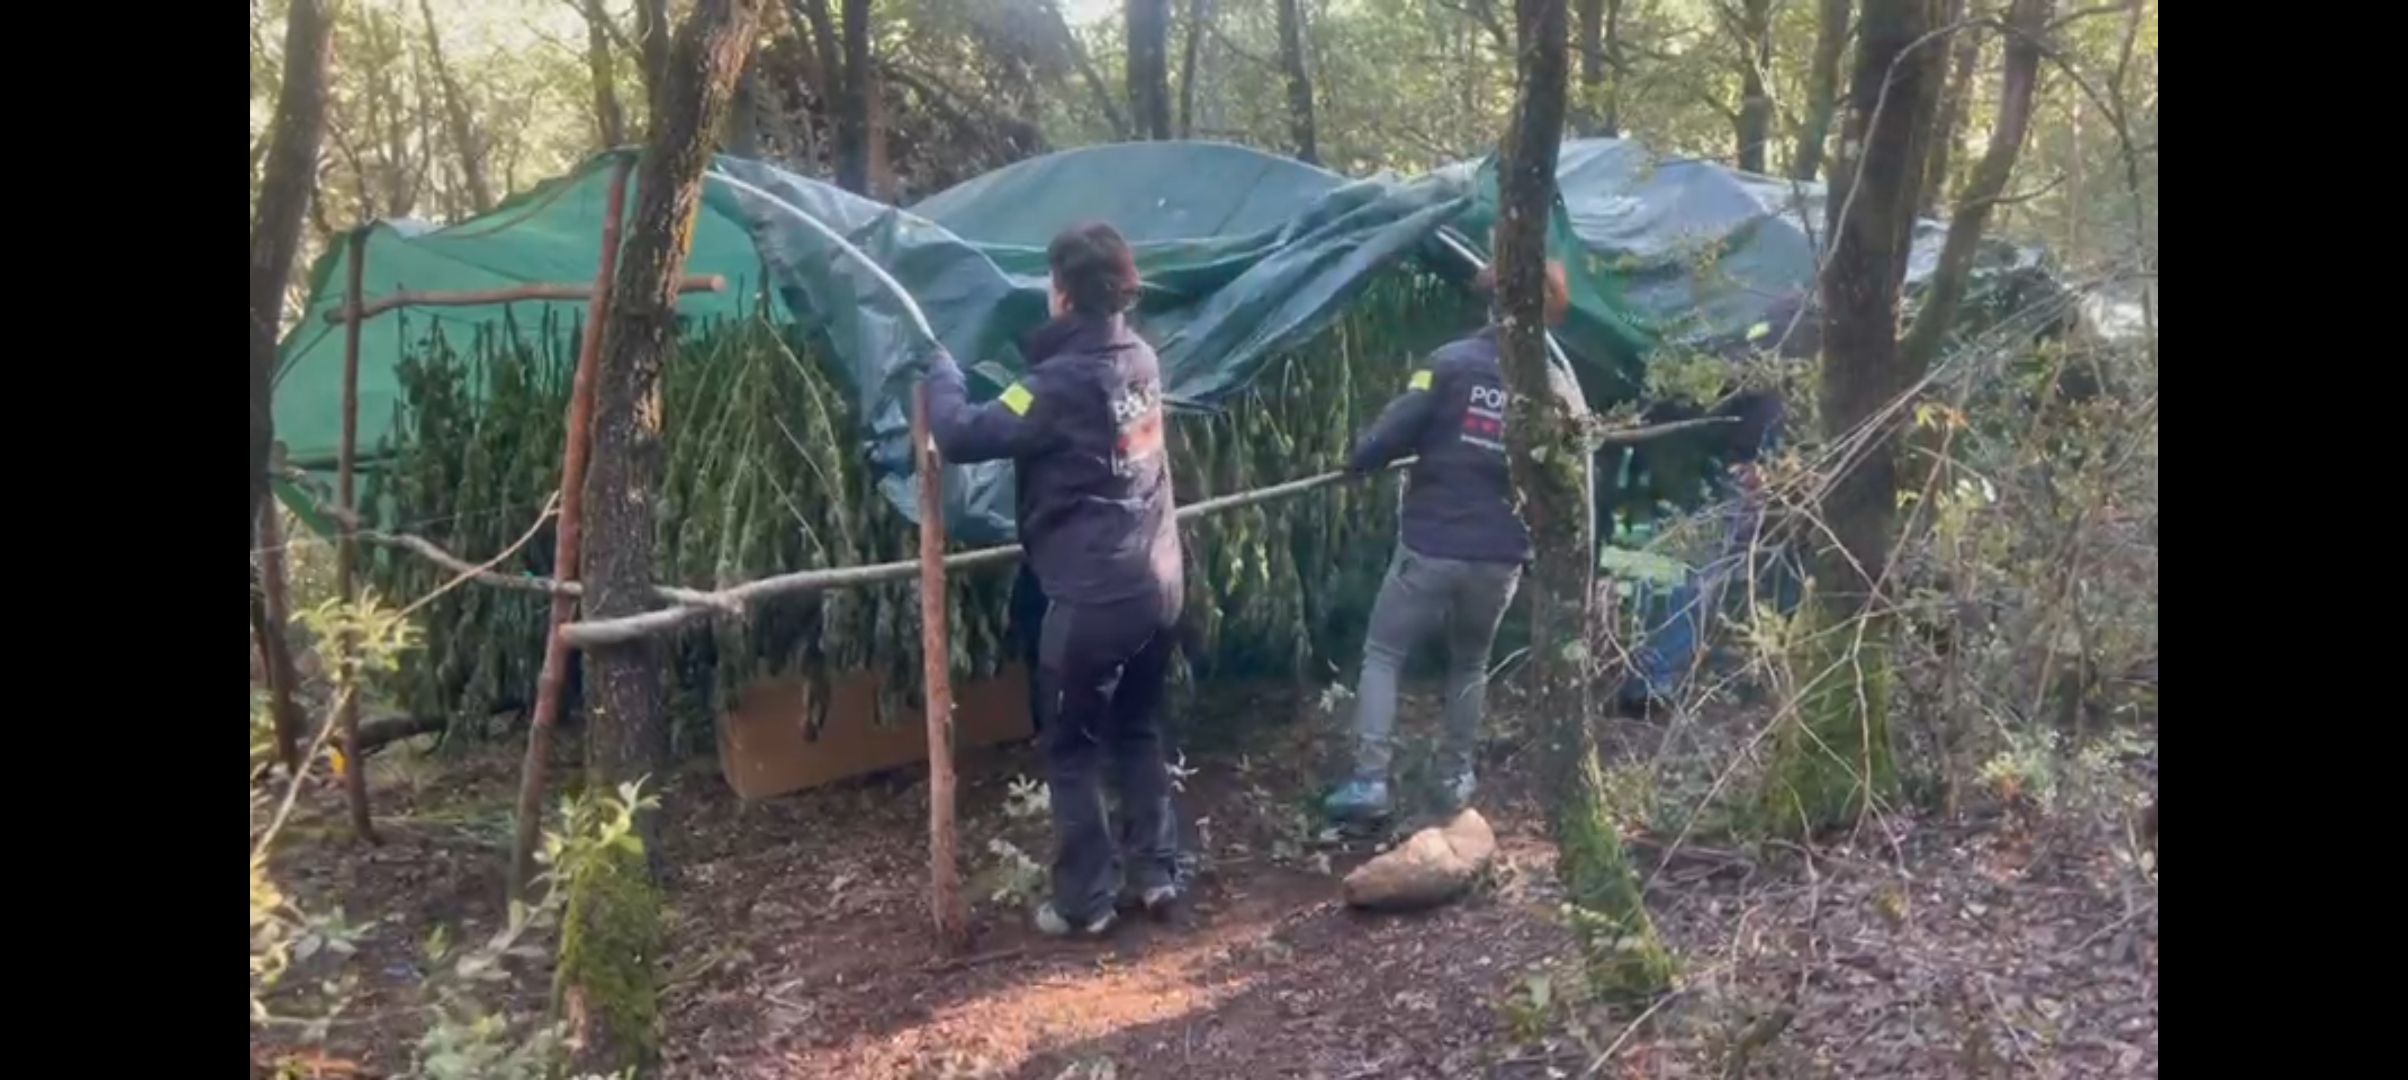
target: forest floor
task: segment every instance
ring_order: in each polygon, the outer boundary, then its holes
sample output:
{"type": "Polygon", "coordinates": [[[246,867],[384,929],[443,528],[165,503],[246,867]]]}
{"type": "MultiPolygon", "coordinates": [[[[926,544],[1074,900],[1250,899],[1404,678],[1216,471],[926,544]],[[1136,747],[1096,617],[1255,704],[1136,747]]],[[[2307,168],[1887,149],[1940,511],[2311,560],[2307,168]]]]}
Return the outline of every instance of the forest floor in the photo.
{"type": "MultiPolygon", "coordinates": [[[[1039,771],[1027,747],[965,753],[961,843],[974,901],[975,942],[967,959],[936,960],[927,923],[925,777],[896,775],[753,804],[740,803],[708,764],[677,778],[666,801],[671,933],[662,1040],[666,1077],[1316,1078],[2156,1076],[2158,894],[2116,812],[1991,813],[1981,822],[1890,819],[1852,840],[1815,847],[1636,843],[1657,923],[1683,964],[1680,990],[1636,1018],[1583,1005],[1523,739],[1508,729],[1490,740],[1478,800],[1500,837],[1497,867],[1472,898],[1423,916],[1371,917],[1342,908],[1336,877],[1371,854],[1367,844],[1334,843],[1310,821],[1335,725],[1267,692],[1214,710],[1305,719],[1260,729],[1247,753],[1197,753],[1180,804],[1200,873],[1184,911],[1164,924],[1126,919],[1104,942],[1058,943],[1035,936],[1012,889],[1032,884],[992,842],[1046,857],[1044,816],[1007,813],[1012,779],[1039,771]]],[[[366,932],[343,965],[357,979],[316,1060],[320,1075],[399,1075],[428,1019],[420,1005],[421,943],[440,926],[459,941],[501,925],[500,867],[516,754],[383,754],[373,769],[385,844],[364,850],[344,841],[339,787],[314,791],[276,863],[277,880],[307,908],[341,905],[366,932]]],[[[513,1015],[541,1013],[550,972],[530,962],[499,989],[513,1015]]],[[[266,1046],[254,1029],[254,1069],[295,1058],[290,1047],[266,1046]]],[[[1432,701],[1409,701],[1404,730],[1427,729],[1432,701]]],[[[306,988],[275,1002],[280,1011],[307,1012],[306,988]]],[[[1651,725],[1624,724],[1620,736],[1644,742],[1651,725]]]]}

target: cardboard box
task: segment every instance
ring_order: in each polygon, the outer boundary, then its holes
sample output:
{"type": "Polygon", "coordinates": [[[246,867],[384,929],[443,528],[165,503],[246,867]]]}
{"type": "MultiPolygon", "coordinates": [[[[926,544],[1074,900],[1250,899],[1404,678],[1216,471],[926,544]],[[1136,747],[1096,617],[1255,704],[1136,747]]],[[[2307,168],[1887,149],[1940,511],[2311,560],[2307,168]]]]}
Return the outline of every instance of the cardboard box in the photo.
{"type": "MultiPolygon", "coordinates": [[[[718,720],[721,772],[741,799],[760,799],[927,761],[925,714],[917,709],[880,725],[878,711],[879,674],[862,672],[829,679],[822,727],[814,740],[807,729],[816,703],[812,683],[801,676],[758,681],[744,689],[734,709],[718,720]]],[[[1030,737],[1034,731],[1028,711],[1027,673],[1015,663],[994,677],[955,685],[955,733],[957,749],[990,746],[1030,737]]]]}

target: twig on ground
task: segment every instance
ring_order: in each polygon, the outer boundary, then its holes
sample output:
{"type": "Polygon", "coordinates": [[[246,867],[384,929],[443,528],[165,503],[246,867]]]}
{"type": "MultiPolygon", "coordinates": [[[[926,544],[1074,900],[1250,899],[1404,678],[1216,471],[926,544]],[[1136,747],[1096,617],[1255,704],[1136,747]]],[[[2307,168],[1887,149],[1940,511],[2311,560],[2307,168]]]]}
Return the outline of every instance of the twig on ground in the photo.
{"type": "Polygon", "coordinates": [[[1603,1068],[1656,1013],[1686,994],[1686,990],[1676,989],[1658,998],[1628,1024],[1606,1048],[1581,1074],[1584,1079],[1598,1074],[1603,1068]]]}
{"type": "Polygon", "coordinates": [[[923,972],[931,974],[951,973],[994,962],[1017,958],[1026,952],[1025,947],[1016,946],[957,958],[932,961],[922,966],[923,972]]]}
{"type": "Polygon", "coordinates": [[[2083,940],[2059,955],[2059,961],[2076,959],[2092,945],[2112,934],[2119,932],[2125,927],[2157,909],[2157,901],[2153,899],[2129,911],[2124,915],[2086,936],[2083,940]]]}

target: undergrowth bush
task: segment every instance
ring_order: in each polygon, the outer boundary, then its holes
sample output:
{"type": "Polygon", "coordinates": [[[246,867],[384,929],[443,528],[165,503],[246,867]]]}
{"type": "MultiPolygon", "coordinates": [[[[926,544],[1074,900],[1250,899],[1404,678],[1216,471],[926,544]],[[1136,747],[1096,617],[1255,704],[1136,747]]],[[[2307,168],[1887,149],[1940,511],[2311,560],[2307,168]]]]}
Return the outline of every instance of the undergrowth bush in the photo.
{"type": "MultiPolygon", "coordinates": [[[[560,828],[545,832],[535,903],[512,903],[504,926],[480,942],[456,943],[440,928],[419,949],[425,977],[420,998],[428,1022],[416,1045],[411,1075],[429,1080],[543,1080],[558,1075],[566,1059],[567,1028],[557,1016],[533,1018],[504,1016],[486,1004],[487,990],[512,979],[512,963],[544,963],[568,900],[568,882],[600,860],[642,848],[632,831],[632,815],[657,803],[633,783],[614,791],[590,791],[561,803],[560,828]]],[[[358,980],[348,961],[376,926],[352,923],[338,904],[312,910],[278,886],[271,859],[320,763],[336,774],[352,766],[328,745],[336,709],[369,678],[392,670],[398,659],[418,642],[405,615],[370,596],[352,604],[326,601],[296,613],[312,637],[329,642],[348,632],[359,643],[353,663],[330,670],[333,699],[326,705],[301,775],[279,788],[261,782],[265,771],[254,771],[252,790],[250,1011],[253,1030],[273,1032],[282,1044],[313,1045],[325,1042],[333,1025],[343,1019],[358,980]]],[[[252,706],[254,758],[270,727],[264,695],[254,692],[252,706]]]]}
{"type": "MultiPolygon", "coordinates": [[[[2157,636],[2157,398],[2152,352],[2138,345],[2087,341],[2019,341],[2003,333],[1965,343],[1893,421],[1901,430],[1900,539],[1891,558],[1880,625],[1824,624],[1773,604],[1759,583],[1738,575],[1705,637],[1722,655],[1703,650],[1676,699],[1664,747],[1645,767],[1654,790],[1679,791],[1694,802],[1673,814],[1633,807],[1635,816],[1784,833],[1780,792],[1795,792],[1809,772],[1857,811],[1890,812],[1903,808],[1866,794],[1863,745],[1834,747],[1796,722],[1827,691],[1856,692],[1845,670],[1862,647],[1886,652],[1889,732],[1870,759],[1877,773],[1891,759],[1908,801],[1957,810],[1982,802],[2053,811],[2132,812],[2133,785],[2107,782],[2154,755],[2157,636]],[[1752,724],[1699,723],[1752,702],[1752,724]],[[1699,784],[1699,755],[1714,783],[1699,784]],[[1740,794],[1769,793],[1753,807],[1740,794]]],[[[1842,456],[1807,440],[1762,462],[1759,476],[1769,512],[1748,562],[1771,564],[1775,544],[1800,550],[1825,538],[1812,506],[1842,456]]],[[[1675,519],[1639,536],[1605,566],[1629,588],[1668,565],[1702,565],[1724,543],[1712,512],[1675,519]]],[[[1812,393],[1790,392],[1792,432],[1814,431],[1812,393]]],[[[1646,624],[1627,607],[1609,645],[1622,651],[1646,624]]]]}

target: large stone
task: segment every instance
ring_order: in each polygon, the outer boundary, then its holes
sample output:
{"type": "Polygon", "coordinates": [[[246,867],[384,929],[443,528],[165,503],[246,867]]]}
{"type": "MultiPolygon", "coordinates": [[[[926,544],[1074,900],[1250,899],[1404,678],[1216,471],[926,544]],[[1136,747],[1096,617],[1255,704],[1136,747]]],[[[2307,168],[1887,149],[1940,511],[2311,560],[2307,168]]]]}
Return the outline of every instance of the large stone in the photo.
{"type": "Polygon", "coordinates": [[[1444,826],[1424,828],[1396,848],[1369,861],[1348,874],[1341,885],[1347,905],[1377,911],[1405,911],[1431,907],[1457,899],[1467,893],[1494,857],[1496,843],[1492,828],[1476,811],[1466,808],[1444,826]]]}

